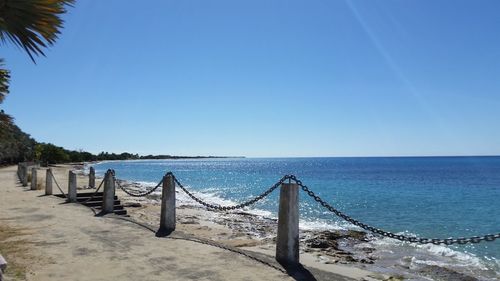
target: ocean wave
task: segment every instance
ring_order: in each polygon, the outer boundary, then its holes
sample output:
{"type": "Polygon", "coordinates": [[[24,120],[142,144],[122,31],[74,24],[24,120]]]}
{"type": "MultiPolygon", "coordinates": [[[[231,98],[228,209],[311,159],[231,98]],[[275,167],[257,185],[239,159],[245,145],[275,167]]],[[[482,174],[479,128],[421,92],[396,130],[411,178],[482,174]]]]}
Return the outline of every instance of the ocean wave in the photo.
{"type": "MultiPolygon", "coordinates": [[[[398,260],[410,268],[418,268],[422,266],[436,266],[448,268],[455,270],[459,272],[471,273],[477,276],[483,276],[483,275],[500,277],[500,264],[495,258],[490,258],[490,261],[481,258],[472,253],[461,251],[445,245],[423,244],[418,244],[400,241],[393,239],[382,237],[377,237],[368,243],[378,250],[380,258],[385,259],[398,260]]],[[[417,235],[402,232],[396,234],[401,234],[413,236],[417,235]]]]}
{"type": "Polygon", "coordinates": [[[337,222],[332,223],[331,221],[328,221],[320,219],[302,219],[300,220],[299,221],[299,227],[301,230],[314,231],[338,230],[344,230],[348,229],[346,226],[341,223],[337,222]]]}

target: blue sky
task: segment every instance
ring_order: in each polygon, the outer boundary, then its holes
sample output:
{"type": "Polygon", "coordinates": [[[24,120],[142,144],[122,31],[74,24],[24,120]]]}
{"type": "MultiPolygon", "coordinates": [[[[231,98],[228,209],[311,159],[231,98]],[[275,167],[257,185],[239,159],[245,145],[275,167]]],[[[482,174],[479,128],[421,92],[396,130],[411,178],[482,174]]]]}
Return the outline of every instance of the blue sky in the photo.
{"type": "Polygon", "coordinates": [[[421,0],[319,1],[233,1],[143,1],[108,0],[104,1],[79,1],[65,16],[66,23],[58,42],[33,64],[25,53],[10,45],[2,45],[1,50],[12,76],[11,91],[1,108],[15,117],[18,125],[39,141],[54,143],[72,149],[118,152],[126,151],[143,154],[279,156],[386,156],[409,155],[500,155],[500,22],[498,1],[421,0]]]}

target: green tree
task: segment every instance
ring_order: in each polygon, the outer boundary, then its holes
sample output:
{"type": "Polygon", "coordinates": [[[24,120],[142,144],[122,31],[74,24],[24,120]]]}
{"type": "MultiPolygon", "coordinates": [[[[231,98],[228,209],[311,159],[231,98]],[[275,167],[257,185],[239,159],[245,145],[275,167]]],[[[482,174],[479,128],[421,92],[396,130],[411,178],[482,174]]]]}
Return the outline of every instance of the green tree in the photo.
{"type": "Polygon", "coordinates": [[[7,115],[0,109],[0,164],[8,164],[15,163],[20,161],[31,160],[33,159],[33,148],[35,144],[35,140],[25,133],[18,127],[13,123],[11,117],[7,115]]]}
{"type": "Polygon", "coordinates": [[[3,68],[4,64],[4,60],[0,58],[0,103],[2,103],[6,96],[9,92],[9,86],[10,76],[10,72],[6,69],[3,68]]]}
{"type": "Polygon", "coordinates": [[[71,160],[70,156],[64,148],[56,146],[52,144],[48,143],[46,144],[42,143],[38,143],[35,147],[35,152],[36,160],[42,163],[54,164],[59,163],[69,162],[71,160]]]}

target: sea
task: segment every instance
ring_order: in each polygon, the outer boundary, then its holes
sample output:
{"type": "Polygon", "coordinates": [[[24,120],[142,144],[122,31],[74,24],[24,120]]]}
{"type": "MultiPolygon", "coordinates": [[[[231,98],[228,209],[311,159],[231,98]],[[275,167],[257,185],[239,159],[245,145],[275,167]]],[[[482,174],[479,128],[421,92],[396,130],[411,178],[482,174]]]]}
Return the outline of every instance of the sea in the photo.
{"type": "MultiPolygon", "coordinates": [[[[285,175],[293,174],[324,200],[342,212],[368,225],[395,233],[428,238],[466,237],[500,233],[500,157],[345,157],[320,158],[224,158],[202,159],[110,161],[95,164],[96,173],[101,176],[109,169],[114,169],[119,179],[140,183],[147,189],[157,184],[165,173],[171,171],[185,187],[208,202],[223,205],[235,204],[249,200],[267,189],[285,175]]],[[[428,244],[422,245],[403,242],[388,238],[376,237],[371,243],[381,254],[381,263],[411,267],[426,265],[446,267],[478,277],[482,280],[500,280],[500,240],[475,244],[445,246],[428,244]]],[[[308,230],[360,229],[337,217],[314,200],[304,192],[300,192],[300,228],[308,230]]],[[[279,191],[277,190],[248,209],[256,214],[272,218],[277,217],[279,191]]]]}

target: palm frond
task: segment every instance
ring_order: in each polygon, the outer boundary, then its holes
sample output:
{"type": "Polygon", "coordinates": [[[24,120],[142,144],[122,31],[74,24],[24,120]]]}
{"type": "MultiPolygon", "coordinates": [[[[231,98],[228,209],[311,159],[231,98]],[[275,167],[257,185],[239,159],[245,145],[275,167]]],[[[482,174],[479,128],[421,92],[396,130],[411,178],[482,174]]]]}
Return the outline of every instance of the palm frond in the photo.
{"type": "Polygon", "coordinates": [[[75,0],[0,0],[0,40],[3,42],[9,40],[26,51],[32,60],[35,61],[33,55],[44,55],[43,49],[54,44],[62,27],[63,21],[60,16],[66,12],[66,6],[72,6],[75,0]]]}
{"type": "Polygon", "coordinates": [[[6,96],[9,92],[9,88],[10,74],[9,70],[3,68],[4,62],[4,60],[0,58],[0,103],[2,103],[6,96]]]}

